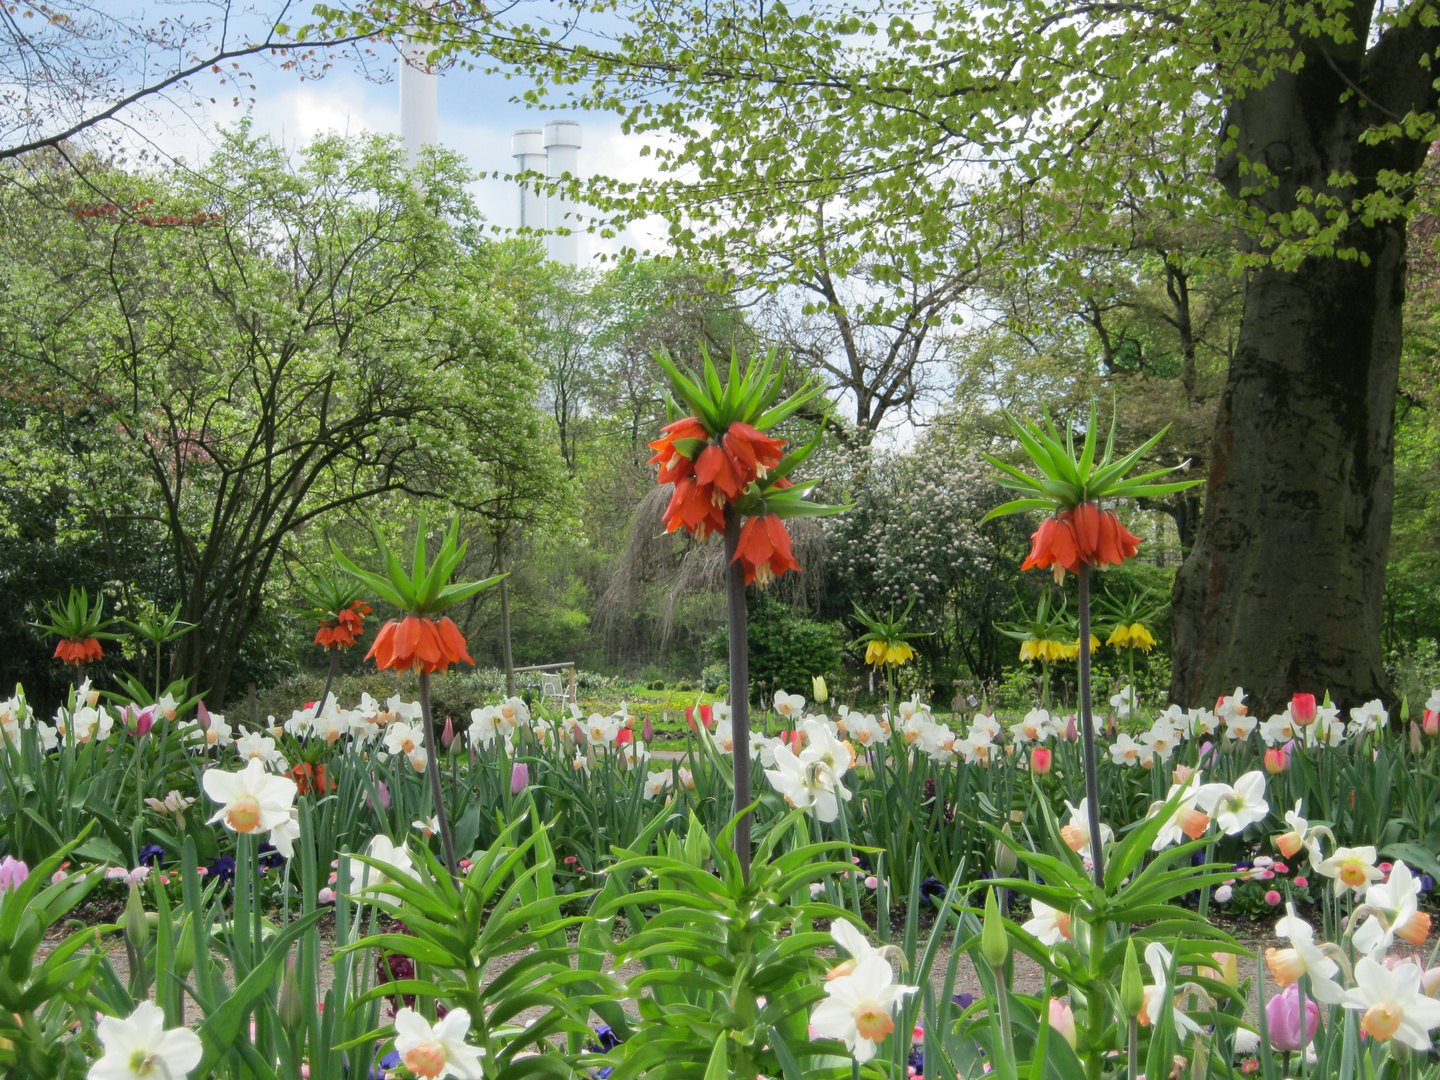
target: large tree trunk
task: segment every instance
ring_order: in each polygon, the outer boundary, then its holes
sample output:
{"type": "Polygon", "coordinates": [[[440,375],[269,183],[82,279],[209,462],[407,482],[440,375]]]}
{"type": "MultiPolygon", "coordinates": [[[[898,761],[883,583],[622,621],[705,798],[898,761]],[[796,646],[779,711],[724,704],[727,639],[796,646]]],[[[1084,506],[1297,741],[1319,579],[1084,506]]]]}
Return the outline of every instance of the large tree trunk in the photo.
{"type": "MultiPolygon", "coordinates": [[[[1241,684],[1251,696],[1251,712],[1277,712],[1295,691],[1329,692],[1342,708],[1389,695],[1379,640],[1393,496],[1393,412],[1397,388],[1405,266],[1404,221],[1352,224],[1336,244],[1360,251],[1362,258],[1309,257],[1292,272],[1270,267],[1250,272],[1239,338],[1218,413],[1205,508],[1195,548],[1177,576],[1174,597],[1175,653],[1171,692],[1179,703],[1205,705],[1241,684]]],[[[1316,43],[1308,43],[1306,65],[1233,103],[1228,123],[1238,132],[1238,153],[1281,177],[1277,189],[1249,200],[1269,213],[1293,211],[1298,190],[1329,191],[1348,199],[1367,193],[1382,170],[1413,171],[1422,163],[1426,144],[1402,139],[1363,147],[1361,133],[1398,115],[1434,108],[1434,92],[1415,59],[1436,44],[1436,30],[1413,23],[1405,31],[1389,30],[1367,54],[1354,46],[1329,48],[1331,64],[1316,43]],[[1336,171],[1361,178],[1355,187],[1335,191],[1327,182],[1336,171]]],[[[1231,157],[1221,162],[1220,177],[1233,194],[1255,182],[1231,157]]]]}

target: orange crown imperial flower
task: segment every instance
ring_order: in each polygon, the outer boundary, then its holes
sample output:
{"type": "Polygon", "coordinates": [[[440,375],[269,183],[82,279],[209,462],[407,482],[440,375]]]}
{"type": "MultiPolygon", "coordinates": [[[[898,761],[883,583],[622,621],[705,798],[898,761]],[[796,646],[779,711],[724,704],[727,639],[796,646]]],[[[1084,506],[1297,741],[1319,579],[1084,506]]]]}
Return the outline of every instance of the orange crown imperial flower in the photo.
{"type": "Polygon", "coordinates": [[[1116,459],[1114,452],[1114,420],[1102,453],[1097,456],[1097,415],[1093,401],[1080,452],[1076,454],[1074,428],[1068,429],[1063,439],[1047,414],[1044,428],[1018,420],[1007,411],[1004,415],[1010,431],[1041,475],[1038,479],[988,454],[983,457],[1004,475],[993,477],[998,484],[1023,495],[990,511],[983,520],[1027,510],[1048,510],[1053,512],[1032,535],[1032,550],[1022,568],[1053,566],[1058,583],[1066,570],[1078,571],[1081,566],[1114,566],[1135,555],[1140,541],[1121,525],[1114,512],[1099,508],[1099,498],[1135,498],[1162,495],[1184,490],[1203,481],[1199,479],[1165,482],[1155,481],[1188,466],[1188,462],[1129,478],[1125,475],[1158,443],[1168,428],[1160,431],[1130,453],[1116,459]]]}
{"type": "Polygon", "coordinates": [[[794,558],[790,536],[784,522],[775,514],[750,516],[743,526],[733,561],[740,561],[744,571],[744,580],[747,585],[758,581],[762,587],[787,570],[801,571],[801,567],[794,558]]]}
{"type": "Polygon", "coordinates": [[[59,605],[46,603],[46,608],[52,622],[30,624],[60,639],[52,656],[66,663],[78,665],[103,658],[104,653],[99,639],[106,638],[112,639],[117,635],[106,631],[116,620],[103,617],[104,595],[99,592],[92,604],[85,589],[76,589],[72,587],[64,603],[59,605]]]}
{"type": "Polygon", "coordinates": [[[363,632],[363,617],[371,612],[371,607],[362,601],[356,600],[346,607],[334,613],[333,619],[323,621],[314,640],[315,644],[323,648],[333,648],[340,649],[352,647],[357,639],[363,632]]]}
{"type": "Polygon", "coordinates": [[[453,517],[434,562],[427,567],[425,546],[426,518],[423,509],[418,520],[412,572],[406,573],[378,530],[374,532],[386,574],[375,574],[357,567],[332,542],[332,550],[341,567],[405,614],[382,625],[365,659],[375,658],[378,668],[434,673],[462,660],[473,665],[464,636],[449,617],[434,618],[440,611],[498,583],[505,575],[497,575],[479,582],[450,585],[450,576],[463,559],[468,545],[458,543],[458,515],[453,517]]]}
{"type": "Polygon", "coordinates": [[[104,652],[99,640],[93,637],[81,639],[62,639],[57,645],[53,656],[67,663],[78,665],[103,658],[104,652]]]}
{"type": "Polygon", "coordinates": [[[408,616],[400,620],[390,620],[382,626],[365,659],[375,658],[378,669],[415,670],[430,673],[446,670],[451,664],[463,661],[473,666],[474,662],[469,655],[465,639],[454,622],[446,616],[437,620],[426,617],[408,616]]]}

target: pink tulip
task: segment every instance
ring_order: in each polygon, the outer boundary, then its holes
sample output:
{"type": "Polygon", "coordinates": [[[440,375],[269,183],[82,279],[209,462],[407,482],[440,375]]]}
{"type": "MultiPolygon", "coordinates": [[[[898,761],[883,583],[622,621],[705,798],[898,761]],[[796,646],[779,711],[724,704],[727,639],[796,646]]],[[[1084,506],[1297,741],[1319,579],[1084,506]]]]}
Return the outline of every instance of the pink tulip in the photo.
{"type": "Polygon", "coordinates": [[[208,731],[211,726],[211,719],[210,714],[202,699],[197,702],[197,723],[201,730],[208,731]]]}
{"type": "Polygon", "coordinates": [[[1306,1001],[1304,1031],[1302,1027],[1299,1004],[1299,983],[1292,983],[1274,995],[1266,1006],[1266,1013],[1270,1043],[1273,1050],[1288,1053],[1302,1050],[1314,1037],[1319,1021],[1318,1004],[1308,996],[1306,1001]]]}
{"type": "Polygon", "coordinates": [[[1317,717],[1317,708],[1315,695],[1306,693],[1298,693],[1293,696],[1290,710],[1292,721],[1297,725],[1302,727],[1307,726],[1315,721],[1317,717]]]}
{"type": "Polygon", "coordinates": [[[27,864],[10,856],[5,856],[0,862],[0,894],[16,889],[29,877],[29,870],[27,864]]]}
{"type": "Polygon", "coordinates": [[[133,704],[124,708],[122,712],[127,728],[135,738],[139,739],[149,734],[154,724],[156,709],[154,704],[143,709],[133,704]]]}
{"type": "Polygon", "coordinates": [[[1076,717],[1072,715],[1068,717],[1063,736],[1066,741],[1075,741],[1078,737],[1078,729],[1076,721],[1076,717]]]}
{"type": "Polygon", "coordinates": [[[445,721],[441,735],[441,742],[444,747],[448,749],[455,739],[455,731],[452,717],[447,715],[445,721]]]}
{"type": "Polygon", "coordinates": [[[1289,754],[1282,748],[1272,748],[1267,750],[1264,755],[1264,768],[1268,774],[1277,775],[1286,771],[1289,766],[1289,754]]]}
{"type": "Polygon", "coordinates": [[[647,717],[643,723],[642,728],[642,740],[647,743],[652,742],[654,735],[654,731],[651,719],[647,717]]]}
{"type": "Polygon", "coordinates": [[[1425,709],[1423,716],[1423,730],[1426,735],[1435,736],[1440,733],[1440,713],[1435,710],[1425,709]]]}
{"type": "Polygon", "coordinates": [[[1042,747],[1032,750],[1030,757],[1030,770],[1037,775],[1047,775],[1052,769],[1053,753],[1048,749],[1042,747]]]}
{"type": "Polygon", "coordinates": [[[512,794],[517,795],[523,791],[529,786],[530,780],[528,763],[518,761],[513,764],[512,769],[510,787],[512,794]]]}
{"type": "Polygon", "coordinates": [[[1063,1036],[1072,1049],[1076,1048],[1077,1038],[1076,1026],[1072,1008],[1055,998],[1051,998],[1049,1003],[1048,1023],[1063,1036]]]}

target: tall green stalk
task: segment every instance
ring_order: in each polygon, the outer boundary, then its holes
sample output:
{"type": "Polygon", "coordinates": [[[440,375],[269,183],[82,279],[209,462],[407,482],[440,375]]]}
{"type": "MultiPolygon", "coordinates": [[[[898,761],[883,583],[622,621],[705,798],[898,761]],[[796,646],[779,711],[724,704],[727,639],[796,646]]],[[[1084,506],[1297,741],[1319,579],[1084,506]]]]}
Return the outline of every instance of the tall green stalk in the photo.
{"type": "Polygon", "coordinates": [[[749,881],[751,861],[751,816],[747,809],[751,802],[748,643],[748,620],[743,567],[735,557],[741,530],[741,517],[733,508],[727,508],[724,540],[727,563],[726,581],[729,660],[729,691],[733,748],[732,752],[734,788],[733,813],[736,817],[734,844],[744,880],[749,881]]]}

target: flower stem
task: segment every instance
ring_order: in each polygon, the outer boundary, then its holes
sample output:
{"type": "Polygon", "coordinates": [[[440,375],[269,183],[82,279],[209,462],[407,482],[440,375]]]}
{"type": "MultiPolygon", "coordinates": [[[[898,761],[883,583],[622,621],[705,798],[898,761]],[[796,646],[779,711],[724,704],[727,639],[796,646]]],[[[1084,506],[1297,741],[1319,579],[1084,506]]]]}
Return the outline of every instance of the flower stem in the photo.
{"type": "Polygon", "coordinates": [[[458,865],[454,848],[454,841],[442,795],[438,762],[440,748],[433,721],[430,693],[430,674],[422,670],[418,676],[419,691],[428,748],[426,759],[426,771],[429,778],[435,814],[438,824],[445,864],[458,888],[459,884],[458,865]]]}
{"type": "Polygon", "coordinates": [[[1079,652],[1079,691],[1084,760],[1085,786],[1088,810],[1088,827],[1090,832],[1093,872],[1097,887],[1104,889],[1104,860],[1099,813],[1099,796],[1095,741],[1092,723],[1091,682],[1089,565],[1081,562],[1077,571],[1078,584],[1079,652]]]}
{"type": "Polygon", "coordinates": [[[726,581],[728,615],[729,691],[733,744],[734,798],[733,811],[736,816],[734,847],[739,859],[743,879],[748,885],[751,859],[750,815],[744,812],[751,802],[750,775],[749,680],[748,659],[748,628],[743,567],[735,557],[741,530],[740,516],[727,506],[724,542],[727,562],[726,581]]]}
{"type": "Polygon", "coordinates": [[[338,662],[338,649],[330,647],[330,659],[325,686],[316,708],[315,719],[323,713],[324,706],[331,690],[338,662]]]}

